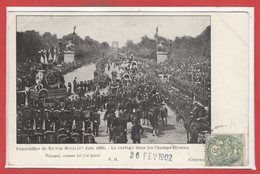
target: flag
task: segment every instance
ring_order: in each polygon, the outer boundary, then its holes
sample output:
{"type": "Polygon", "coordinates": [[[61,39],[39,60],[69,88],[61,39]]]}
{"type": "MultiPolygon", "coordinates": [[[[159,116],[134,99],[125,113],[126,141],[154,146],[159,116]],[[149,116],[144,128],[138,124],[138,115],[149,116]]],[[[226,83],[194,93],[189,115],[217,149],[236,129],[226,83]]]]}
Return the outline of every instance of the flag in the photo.
{"type": "Polygon", "coordinates": [[[58,49],[54,48],[53,58],[53,62],[57,62],[57,50],[58,49]]]}
{"type": "Polygon", "coordinates": [[[73,35],[75,35],[76,26],[74,26],[73,35]]]}
{"type": "Polygon", "coordinates": [[[51,49],[48,50],[49,56],[49,60],[51,60],[52,62],[53,58],[51,49]]]}
{"type": "Polygon", "coordinates": [[[41,55],[41,58],[40,59],[41,63],[45,64],[45,57],[43,51],[43,50],[40,51],[41,55]]]}
{"type": "Polygon", "coordinates": [[[44,63],[47,64],[48,64],[48,62],[47,51],[45,49],[43,54],[44,56],[44,63]]]}
{"type": "Polygon", "coordinates": [[[156,28],[156,37],[158,34],[158,25],[156,28]]]}

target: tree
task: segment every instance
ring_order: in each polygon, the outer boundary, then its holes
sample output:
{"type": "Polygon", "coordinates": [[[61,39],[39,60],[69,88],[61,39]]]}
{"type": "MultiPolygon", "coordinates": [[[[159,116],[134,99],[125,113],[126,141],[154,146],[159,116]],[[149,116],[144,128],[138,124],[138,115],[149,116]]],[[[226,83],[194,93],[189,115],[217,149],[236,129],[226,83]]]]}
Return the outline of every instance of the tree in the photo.
{"type": "Polygon", "coordinates": [[[30,31],[22,32],[17,32],[17,38],[16,36],[17,46],[17,62],[24,62],[33,61],[39,57],[39,55],[38,51],[44,48],[44,44],[39,32],[35,32],[34,30],[30,31]]]}
{"type": "Polygon", "coordinates": [[[101,45],[101,49],[106,50],[110,48],[109,44],[106,42],[102,42],[101,45]]]}

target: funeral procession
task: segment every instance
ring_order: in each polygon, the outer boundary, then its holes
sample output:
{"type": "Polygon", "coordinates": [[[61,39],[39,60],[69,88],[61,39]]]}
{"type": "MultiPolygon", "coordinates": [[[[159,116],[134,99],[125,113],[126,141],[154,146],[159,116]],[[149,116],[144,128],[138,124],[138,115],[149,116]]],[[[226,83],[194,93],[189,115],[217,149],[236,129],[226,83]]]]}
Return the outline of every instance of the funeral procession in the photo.
{"type": "Polygon", "coordinates": [[[71,17],[61,17],[57,19],[50,17],[41,18],[36,16],[18,19],[16,37],[16,144],[41,144],[96,143],[100,144],[117,143],[141,143],[145,144],[190,143],[205,143],[205,139],[211,132],[211,35],[210,18],[189,16],[167,22],[159,18],[152,20],[131,20],[127,17],[117,18],[110,17],[110,20],[101,19],[97,17],[89,18],[85,21],[71,17]],[[105,22],[109,24],[101,24],[105,22]]]}

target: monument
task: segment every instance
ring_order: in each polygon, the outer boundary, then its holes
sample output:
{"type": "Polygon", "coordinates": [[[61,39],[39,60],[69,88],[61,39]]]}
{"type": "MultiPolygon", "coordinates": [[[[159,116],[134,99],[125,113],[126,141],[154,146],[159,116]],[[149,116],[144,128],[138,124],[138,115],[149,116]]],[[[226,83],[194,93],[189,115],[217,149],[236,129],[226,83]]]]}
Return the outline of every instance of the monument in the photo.
{"type": "Polygon", "coordinates": [[[118,41],[112,41],[112,46],[113,50],[117,51],[119,47],[119,45],[118,41]]]}
{"type": "MultiPolygon", "coordinates": [[[[64,62],[66,63],[70,63],[74,61],[75,59],[75,46],[72,42],[72,40],[69,40],[67,44],[66,43],[66,48],[65,48],[66,50],[64,52],[64,62]]],[[[73,29],[73,40],[75,40],[75,36],[76,34],[75,29],[76,31],[76,26],[74,26],[73,29]]]]}
{"type": "Polygon", "coordinates": [[[64,52],[64,61],[65,63],[69,63],[73,62],[75,58],[75,54],[74,50],[75,46],[70,39],[69,42],[66,46],[66,50],[64,52]]]}
{"type": "Polygon", "coordinates": [[[157,25],[155,37],[157,48],[157,52],[156,50],[157,56],[157,63],[160,63],[165,61],[166,59],[167,61],[168,55],[167,57],[168,53],[167,50],[164,44],[166,44],[162,41],[160,41],[158,34],[158,27],[157,25]]]}

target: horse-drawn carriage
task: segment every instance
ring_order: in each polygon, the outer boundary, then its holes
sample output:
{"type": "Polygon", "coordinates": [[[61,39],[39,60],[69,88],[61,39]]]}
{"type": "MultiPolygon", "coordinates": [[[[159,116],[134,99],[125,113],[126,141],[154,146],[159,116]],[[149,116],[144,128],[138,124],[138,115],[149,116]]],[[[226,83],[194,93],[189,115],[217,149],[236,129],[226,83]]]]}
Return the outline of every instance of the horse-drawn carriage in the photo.
{"type": "Polygon", "coordinates": [[[67,89],[65,85],[64,77],[61,74],[58,70],[53,69],[49,70],[48,69],[46,70],[39,70],[36,76],[35,82],[36,80],[36,85],[33,87],[29,89],[29,98],[33,100],[34,101],[42,100],[43,98],[46,102],[46,100],[59,99],[63,99],[68,96],[67,89]]]}

